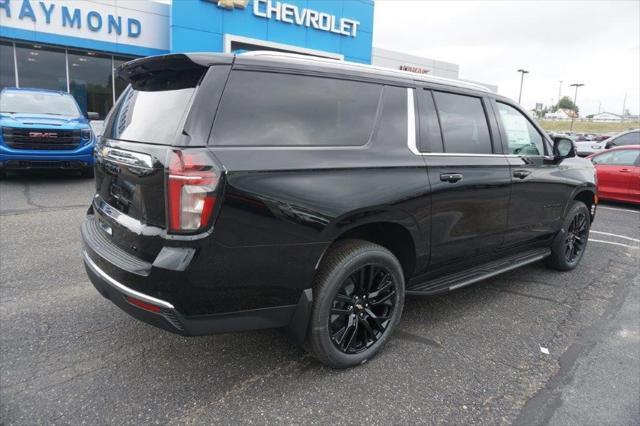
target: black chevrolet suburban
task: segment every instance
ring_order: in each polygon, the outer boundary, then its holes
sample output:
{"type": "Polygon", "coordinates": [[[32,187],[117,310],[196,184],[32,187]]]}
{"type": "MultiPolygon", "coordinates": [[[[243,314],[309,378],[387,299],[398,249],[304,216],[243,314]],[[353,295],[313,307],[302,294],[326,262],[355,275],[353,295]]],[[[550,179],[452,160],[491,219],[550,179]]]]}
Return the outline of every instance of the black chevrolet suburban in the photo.
{"type": "Polygon", "coordinates": [[[266,328],[281,328],[325,364],[338,368],[362,364],[375,355],[391,336],[400,319],[406,295],[431,295],[452,290],[542,259],[550,267],[563,271],[574,269],[584,254],[597,202],[594,167],[576,155],[572,142],[566,139],[551,140],[516,103],[472,84],[346,62],[273,52],[254,52],[240,55],[176,54],[138,59],[120,66],[118,74],[130,83],[106,119],[103,137],[96,147],[96,192],[82,227],[84,261],[88,275],[99,292],[133,317],[184,336],[266,328]]]}

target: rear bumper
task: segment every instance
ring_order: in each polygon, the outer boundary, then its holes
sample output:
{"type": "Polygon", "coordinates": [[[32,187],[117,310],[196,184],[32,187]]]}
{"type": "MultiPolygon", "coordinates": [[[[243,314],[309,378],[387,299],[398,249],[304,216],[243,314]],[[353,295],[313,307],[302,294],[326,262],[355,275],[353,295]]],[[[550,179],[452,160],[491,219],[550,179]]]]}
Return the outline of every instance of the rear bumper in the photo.
{"type": "MultiPolygon", "coordinates": [[[[299,290],[289,304],[275,304],[264,298],[260,299],[260,287],[252,291],[241,285],[232,285],[214,293],[217,297],[211,299],[214,304],[208,313],[194,314],[181,309],[192,305],[184,302],[207,295],[193,283],[193,258],[187,256],[192,249],[175,247],[162,251],[152,264],[124,251],[114,244],[95,216],[90,213],[82,225],[81,232],[84,246],[83,259],[88,276],[95,287],[101,294],[133,317],[165,330],[186,336],[280,327],[288,328],[291,335],[298,340],[304,340],[311,306],[311,289],[299,290]],[[239,308],[239,304],[232,304],[235,299],[243,300],[252,295],[257,300],[262,300],[249,308],[239,308]],[[176,254],[177,258],[186,259],[186,265],[168,260],[168,253],[176,254]]],[[[216,266],[207,261],[206,270],[201,271],[207,282],[211,281],[211,277],[220,275],[216,266]]]]}
{"type": "Polygon", "coordinates": [[[136,318],[151,324],[157,327],[180,334],[184,334],[184,328],[181,322],[175,318],[175,308],[169,303],[138,292],[117,281],[105,273],[89,256],[86,251],[83,251],[83,258],[86,271],[91,281],[100,294],[111,301],[123,310],[136,318]],[[127,296],[140,300],[160,308],[158,313],[147,311],[132,304],[127,300],[127,296]]]}
{"type": "Polygon", "coordinates": [[[133,317],[162,329],[178,334],[188,336],[202,335],[238,331],[292,326],[297,333],[306,329],[306,321],[301,328],[298,322],[305,319],[310,308],[310,293],[304,293],[298,305],[283,306],[198,317],[187,317],[178,312],[172,304],[168,302],[137,291],[112,278],[95,263],[85,250],[83,256],[86,271],[95,288],[106,298],[133,317]],[[137,299],[158,308],[158,312],[153,312],[142,308],[131,303],[129,298],[137,299]]]}

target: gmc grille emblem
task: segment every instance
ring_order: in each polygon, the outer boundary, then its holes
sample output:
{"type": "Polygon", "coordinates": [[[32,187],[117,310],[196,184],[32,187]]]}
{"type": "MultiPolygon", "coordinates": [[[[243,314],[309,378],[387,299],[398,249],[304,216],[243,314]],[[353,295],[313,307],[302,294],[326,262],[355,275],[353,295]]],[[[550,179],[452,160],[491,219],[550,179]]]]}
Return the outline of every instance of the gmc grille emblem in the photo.
{"type": "Polygon", "coordinates": [[[29,137],[36,138],[56,138],[57,136],[57,134],[52,132],[29,132],[29,137]]]}

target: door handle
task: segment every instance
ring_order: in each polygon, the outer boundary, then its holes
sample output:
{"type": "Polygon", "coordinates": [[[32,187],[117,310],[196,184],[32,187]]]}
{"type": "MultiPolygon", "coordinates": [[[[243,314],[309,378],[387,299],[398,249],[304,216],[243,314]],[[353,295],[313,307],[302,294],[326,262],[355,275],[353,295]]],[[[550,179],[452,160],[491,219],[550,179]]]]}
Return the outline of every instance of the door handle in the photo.
{"type": "Polygon", "coordinates": [[[513,172],[513,176],[518,178],[523,179],[530,175],[531,173],[530,171],[526,170],[517,170],[513,172]]]}
{"type": "Polygon", "coordinates": [[[625,169],[621,169],[620,172],[625,173],[629,173],[632,171],[629,169],[623,168],[625,169]]]}
{"type": "Polygon", "coordinates": [[[440,176],[440,180],[444,182],[453,183],[455,183],[462,180],[463,179],[463,175],[458,173],[448,173],[446,174],[441,174],[440,176]]]}

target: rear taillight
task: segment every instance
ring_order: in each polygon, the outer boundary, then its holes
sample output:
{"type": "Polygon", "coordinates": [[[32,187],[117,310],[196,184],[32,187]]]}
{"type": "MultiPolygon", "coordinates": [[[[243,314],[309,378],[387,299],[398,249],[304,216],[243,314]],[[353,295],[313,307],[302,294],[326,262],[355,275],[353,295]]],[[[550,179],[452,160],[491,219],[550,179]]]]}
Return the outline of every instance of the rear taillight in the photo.
{"type": "Polygon", "coordinates": [[[199,231],[207,227],[215,209],[216,201],[216,196],[221,170],[215,163],[209,152],[205,149],[170,150],[168,161],[167,190],[168,222],[170,232],[179,233],[199,231]]]}

